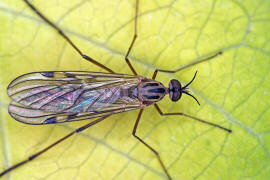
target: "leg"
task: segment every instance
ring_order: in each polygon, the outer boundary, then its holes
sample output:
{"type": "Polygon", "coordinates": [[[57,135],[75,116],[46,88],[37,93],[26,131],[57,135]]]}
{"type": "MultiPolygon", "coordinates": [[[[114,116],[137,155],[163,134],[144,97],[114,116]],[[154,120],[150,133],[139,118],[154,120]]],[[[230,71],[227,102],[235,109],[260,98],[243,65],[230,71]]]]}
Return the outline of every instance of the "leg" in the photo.
{"type": "Polygon", "coordinates": [[[131,43],[125,56],[125,60],[131,70],[134,75],[138,75],[137,74],[135,70],[131,64],[128,58],[128,56],[132,48],[137,37],[137,24],[138,12],[139,0],[136,0],[135,11],[134,30],[133,38],[131,43]]]}
{"type": "Polygon", "coordinates": [[[98,62],[92,58],[86,55],[82,52],[79,49],[69,38],[61,29],[52,22],[45,16],[34,6],[27,0],[24,0],[24,1],[29,7],[30,8],[42,19],[53,28],[71,45],[80,55],[81,57],[94,64],[107,71],[111,73],[113,73],[113,71],[109,68],[102,64],[98,62]]]}
{"type": "Polygon", "coordinates": [[[211,56],[207,57],[195,62],[195,61],[192,62],[186,65],[175,70],[168,70],[160,69],[156,69],[152,77],[152,79],[155,79],[157,75],[158,72],[173,73],[175,73],[187,68],[193,66],[197,64],[201,64],[200,63],[208,61],[222,54],[224,52],[220,51],[215,54],[211,56]]]}
{"type": "Polygon", "coordinates": [[[133,129],[132,135],[142,143],[155,154],[162,168],[166,174],[169,180],[171,180],[172,179],[169,174],[165,166],[160,157],[159,153],[149,145],[146,142],[136,135],[136,131],[141,117],[143,110],[144,109],[141,109],[137,117],[136,122],[133,129]]]}
{"type": "Polygon", "coordinates": [[[216,124],[200,119],[196,117],[192,116],[182,113],[163,113],[157,104],[154,104],[154,105],[156,109],[162,117],[163,116],[178,115],[187,117],[200,122],[203,123],[208,124],[208,125],[216,127],[226,131],[230,133],[232,133],[232,130],[228,129],[216,124]]]}
{"type": "Polygon", "coordinates": [[[7,173],[29,162],[33,160],[39,156],[55,146],[56,145],[62,142],[67,139],[73,135],[82,131],[94,125],[99,122],[100,122],[108,117],[109,116],[105,116],[97,119],[96,120],[89,123],[79,128],[78,128],[62,138],[58,140],[52,144],[40,151],[30,156],[25,160],[18,163],[14,165],[0,173],[0,177],[1,177],[7,173]]]}

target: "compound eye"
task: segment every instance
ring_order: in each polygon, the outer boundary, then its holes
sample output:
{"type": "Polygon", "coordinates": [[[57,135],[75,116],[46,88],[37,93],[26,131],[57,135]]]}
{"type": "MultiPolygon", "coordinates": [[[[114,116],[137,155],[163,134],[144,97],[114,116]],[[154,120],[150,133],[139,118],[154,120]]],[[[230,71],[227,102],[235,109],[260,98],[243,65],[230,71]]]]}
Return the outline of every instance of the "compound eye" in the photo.
{"type": "Polygon", "coordinates": [[[177,101],[181,98],[182,94],[181,89],[181,85],[179,81],[174,79],[170,81],[169,86],[169,96],[171,100],[175,102],[176,101],[177,101]]]}

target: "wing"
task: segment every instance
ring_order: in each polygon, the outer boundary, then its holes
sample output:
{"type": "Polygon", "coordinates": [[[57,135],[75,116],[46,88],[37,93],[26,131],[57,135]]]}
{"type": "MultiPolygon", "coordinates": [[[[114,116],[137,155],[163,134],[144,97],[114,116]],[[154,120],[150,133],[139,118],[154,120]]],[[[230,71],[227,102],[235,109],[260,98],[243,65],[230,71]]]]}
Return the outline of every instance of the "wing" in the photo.
{"type": "Polygon", "coordinates": [[[15,119],[21,122],[32,124],[46,124],[70,121],[74,121],[93,118],[104,116],[111,114],[133,110],[139,108],[140,104],[139,100],[135,98],[123,97],[122,93],[124,89],[128,89],[132,87],[136,87],[140,81],[138,76],[119,74],[93,72],[75,71],[77,72],[57,71],[51,71],[49,72],[39,72],[29,73],[21,76],[12,81],[8,87],[7,92],[13,101],[9,104],[9,114],[15,119]]]}

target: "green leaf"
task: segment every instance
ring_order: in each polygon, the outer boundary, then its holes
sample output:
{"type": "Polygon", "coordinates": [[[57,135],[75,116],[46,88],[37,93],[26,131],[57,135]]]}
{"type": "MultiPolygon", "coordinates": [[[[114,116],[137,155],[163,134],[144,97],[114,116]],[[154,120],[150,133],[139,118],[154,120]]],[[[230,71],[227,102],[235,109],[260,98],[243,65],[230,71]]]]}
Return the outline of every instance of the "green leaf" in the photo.
{"type": "MultiPolygon", "coordinates": [[[[131,63],[140,75],[150,77],[156,68],[173,70],[221,50],[223,55],[209,61],[196,65],[174,74],[159,73],[156,79],[167,85],[170,79],[178,79],[184,84],[191,80],[197,69],[199,74],[191,86],[191,92],[199,99],[201,106],[197,105],[193,99],[185,95],[176,103],[172,103],[167,96],[159,104],[164,112],[183,112],[232,129],[234,134],[229,134],[216,128],[182,117],[160,117],[153,107],[146,107],[136,134],[158,151],[173,179],[270,179],[270,105],[270,42],[270,2],[266,0],[252,1],[212,0],[189,1],[189,0],[167,1],[142,0],[139,5],[138,36],[130,55],[131,63]]],[[[96,66],[82,59],[64,39],[27,7],[23,1],[15,0],[3,0],[0,4],[0,147],[0,172],[46,147],[73,130],[87,123],[87,121],[54,125],[35,126],[20,123],[12,119],[8,113],[8,104],[11,100],[7,97],[6,88],[11,81],[18,76],[28,72],[50,70],[71,70],[104,71],[96,66]]],[[[155,155],[135,139],[131,134],[138,112],[134,111],[116,115],[63,142],[36,159],[4,176],[7,179],[131,179],[167,179],[155,155]]],[[[108,0],[104,1],[52,1],[34,0],[33,4],[50,19],[60,27],[82,51],[117,72],[132,74],[125,61],[124,57],[132,39],[134,23],[135,1],[108,0]]]]}

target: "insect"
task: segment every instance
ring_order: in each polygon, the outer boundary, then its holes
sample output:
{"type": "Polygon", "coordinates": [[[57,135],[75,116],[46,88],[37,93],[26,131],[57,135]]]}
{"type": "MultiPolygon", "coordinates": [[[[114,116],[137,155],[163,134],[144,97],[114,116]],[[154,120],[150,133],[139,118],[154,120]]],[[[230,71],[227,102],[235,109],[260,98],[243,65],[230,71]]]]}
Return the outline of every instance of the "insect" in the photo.
{"type": "Polygon", "coordinates": [[[175,102],[180,100],[183,94],[192,97],[199,105],[199,101],[188,91],[188,87],[195,79],[197,71],[189,83],[183,86],[178,80],[173,79],[169,82],[169,86],[165,87],[162,83],[155,80],[158,72],[175,73],[183,69],[209,60],[219,56],[223,52],[219,52],[211,56],[190,64],[181,69],[171,70],[156,69],[150,79],[139,75],[133,67],[128,57],[137,37],[137,20],[139,8],[139,0],[136,0],[134,27],[134,32],[132,40],[125,57],[125,61],[134,75],[116,73],[112,70],[89,56],[84,54],[69,38],[61,29],[52,22],[27,0],[23,0],[35,13],[54,29],[78,52],[81,57],[107,71],[106,73],[100,72],[72,71],[52,71],[34,72],[22,75],[12,81],[8,87],[7,91],[12,100],[9,106],[9,113],[15,119],[21,122],[31,124],[38,124],[42,125],[84,120],[91,121],[83,126],[78,128],[42,150],[30,156],[25,160],[14,165],[0,173],[0,177],[13,170],[35,159],[50,149],[77,133],[81,132],[90,127],[100,122],[114,114],[140,109],[132,133],[132,135],[154,153],[168,179],[172,179],[158,152],[153,147],[137,136],[136,131],[145,107],[153,105],[160,115],[165,116],[184,116],[221,129],[230,133],[233,131],[221,126],[181,112],[171,113],[164,113],[156,103],[161,100],[165,95],[169,95],[170,99],[175,102]]]}

